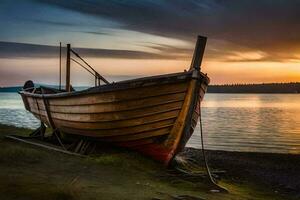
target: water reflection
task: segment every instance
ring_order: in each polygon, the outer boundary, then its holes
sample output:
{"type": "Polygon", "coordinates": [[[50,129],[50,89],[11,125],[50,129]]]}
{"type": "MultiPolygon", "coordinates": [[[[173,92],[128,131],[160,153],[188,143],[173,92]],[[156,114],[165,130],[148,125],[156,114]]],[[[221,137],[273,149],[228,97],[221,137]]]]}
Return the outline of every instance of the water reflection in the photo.
{"type": "MultiPolygon", "coordinates": [[[[300,153],[300,95],[290,94],[208,94],[205,99],[202,105],[203,127],[204,129],[205,143],[208,149],[214,149],[234,151],[272,152],[283,153],[300,153]]],[[[201,148],[200,142],[199,126],[187,145],[201,148]]]]}
{"type": "Polygon", "coordinates": [[[13,125],[13,126],[29,128],[33,129],[38,127],[39,123],[37,119],[31,114],[27,111],[25,109],[22,101],[20,95],[19,95],[15,93],[0,93],[0,123],[2,124],[13,125]]]}
{"type": "MultiPolygon", "coordinates": [[[[276,152],[279,153],[300,153],[300,95],[294,94],[207,94],[202,105],[203,126],[206,148],[213,149],[233,151],[276,152]]],[[[23,104],[19,95],[14,93],[0,93],[0,123],[14,125],[20,127],[34,128],[38,127],[39,123],[29,112],[25,111],[23,104]]],[[[200,143],[199,123],[195,133],[187,144],[192,147],[201,148],[200,143]]]]}

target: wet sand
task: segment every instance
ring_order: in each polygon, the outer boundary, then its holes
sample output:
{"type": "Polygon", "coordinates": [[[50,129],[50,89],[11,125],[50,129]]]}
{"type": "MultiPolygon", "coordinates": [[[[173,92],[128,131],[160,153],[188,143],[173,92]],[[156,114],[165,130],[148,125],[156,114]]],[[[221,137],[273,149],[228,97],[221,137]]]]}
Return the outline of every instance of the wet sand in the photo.
{"type": "MultiPolygon", "coordinates": [[[[272,189],[276,193],[295,197],[300,199],[300,155],[288,154],[262,153],[238,152],[207,150],[205,153],[211,170],[226,171],[220,175],[223,178],[231,180],[234,182],[239,182],[243,183],[248,182],[257,183],[272,189]]],[[[180,154],[186,157],[197,161],[199,165],[203,165],[202,151],[194,148],[187,148],[180,154]]]]}

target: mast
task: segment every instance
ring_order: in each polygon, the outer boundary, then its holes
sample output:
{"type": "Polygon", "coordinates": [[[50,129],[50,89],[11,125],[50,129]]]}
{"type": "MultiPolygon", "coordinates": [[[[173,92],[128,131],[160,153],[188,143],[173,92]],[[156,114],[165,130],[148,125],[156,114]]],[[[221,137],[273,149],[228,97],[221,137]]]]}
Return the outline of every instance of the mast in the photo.
{"type": "Polygon", "coordinates": [[[62,50],[61,41],[60,44],[60,49],[59,54],[60,52],[59,65],[59,90],[61,90],[61,56],[62,58],[61,53],[61,48],[62,50]]]}
{"type": "Polygon", "coordinates": [[[69,44],[67,44],[67,53],[66,68],[66,88],[65,88],[67,92],[70,92],[70,53],[71,45],[69,44]]]}
{"type": "Polygon", "coordinates": [[[207,39],[206,37],[198,35],[197,40],[193,56],[192,62],[190,68],[190,70],[195,69],[199,71],[201,71],[201,64],[205,48],[207,39]]]}

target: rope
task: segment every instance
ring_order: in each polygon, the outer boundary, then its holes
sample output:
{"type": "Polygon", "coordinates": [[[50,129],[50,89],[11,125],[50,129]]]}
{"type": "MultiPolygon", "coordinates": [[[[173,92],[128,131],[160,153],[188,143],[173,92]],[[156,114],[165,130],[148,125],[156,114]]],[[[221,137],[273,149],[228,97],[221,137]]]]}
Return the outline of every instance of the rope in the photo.
{"type": "Polygon", "coordinates": [[[100,79],[107,84],[111,84],[102,76],[92,67],[80,56],[78,55],[80,54],[76,53],[73,49],[70,49],[71,52],[82,61],[95,73],[98,78],[99,76],[99,80],[100,79]]]}
{"type": "Polygon", "coordinates": [[[206,171],[208,175],[210,180],[215,187],[216,185],[216,187],[224,192],[228,192],[229,191],[225,188],[217,184],[212,176],[212,175],[209,168],[207,160],[205,153],[204,141],[203,138],[204,138],[203,135],[202,118],[201,114],[200,101],[199,102],[198,110],[199,114],[199,120],[200,132],[201,138],[202,154],[205,165],[206,171]]]}
{"type": "Polygon", "coordinates": [[[72,61],[76,63],[82,67],[95,77],[98,77],[96,75],[83,65],[76,60],[72,58],[70,58],[72,61]]]}
{"type": "Polygon", "coordinates": [[[87,71],[93,76],[95,77],[95,85],[96,87],[98,83],[98,86],[100,86],[100,82],[101,78],[100,78],[98,73],[96,72],[95,74],[90,70],[82,64],[76,60],[72,58],[69,59],[71,60],[79,65],[87,71]]]}
{"type": "Polygon", "coordinates": [[[202,117],[201,114],[200,101],[199,104],[198,108],[199,116],[199,120],[200,134],[201,138],[202,154],[205,165],[205,168],[210,180],[213,184],[217,185],[214,179],[211,174],[208,164],[207,159],[205,153],[205,151],[204,142],[203,137],[204,139],[203,134],[202,117]]]}

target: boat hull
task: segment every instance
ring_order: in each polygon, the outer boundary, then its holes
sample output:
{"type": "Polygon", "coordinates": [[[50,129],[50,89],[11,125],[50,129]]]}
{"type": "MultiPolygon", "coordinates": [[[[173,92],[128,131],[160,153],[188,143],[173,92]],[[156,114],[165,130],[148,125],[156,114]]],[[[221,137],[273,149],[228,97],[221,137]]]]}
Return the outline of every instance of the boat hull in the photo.
{"type": "Polygon", "coordinates": [[[49,127],[71,135],[87,137],[136,150],[150,156],[154,159],[168,164],[175,154],[183,148],[193,132],[196,125],[199,114],[197,109],[205,93],[209,80],[207,76],[196,70],[192,71],[138,79],[120,82],[88,89],[84,91],[53,94],[38,94],[30,92],[21,91],[22,99],[27,110],[31,112],[34,116],[49,127]]]}

